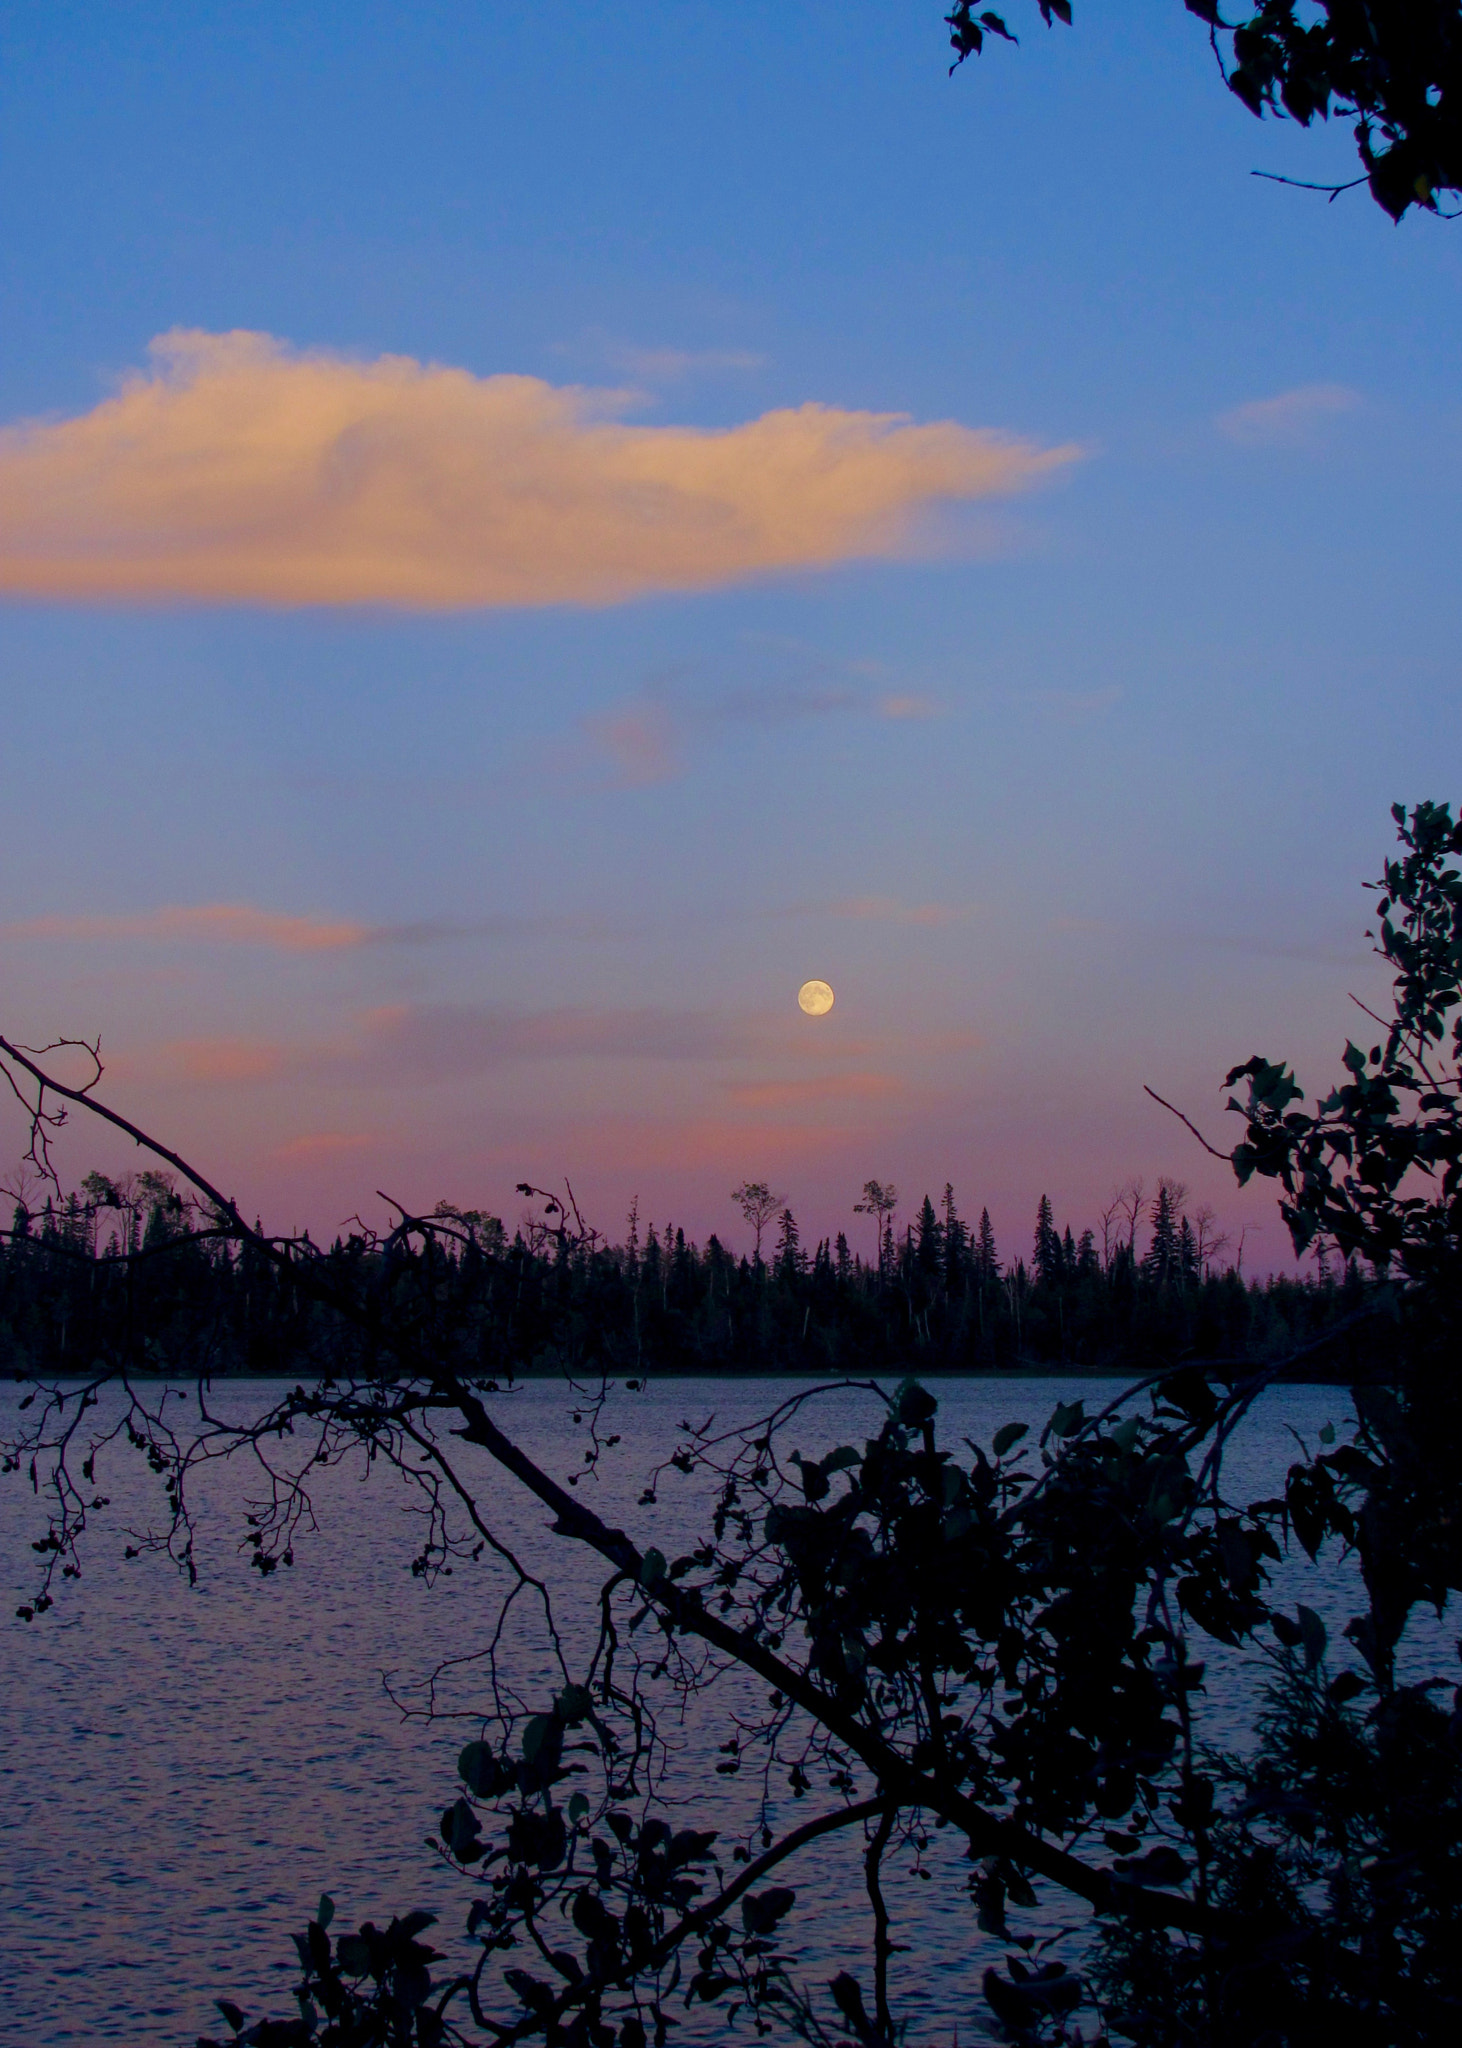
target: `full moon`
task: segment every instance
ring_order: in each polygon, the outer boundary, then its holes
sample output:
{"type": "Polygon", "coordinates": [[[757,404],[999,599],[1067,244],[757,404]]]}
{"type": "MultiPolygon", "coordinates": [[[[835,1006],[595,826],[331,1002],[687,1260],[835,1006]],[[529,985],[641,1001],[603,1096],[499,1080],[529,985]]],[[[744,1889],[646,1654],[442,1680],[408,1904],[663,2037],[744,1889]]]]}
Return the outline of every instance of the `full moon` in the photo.
{"type": "Polygon", "coordinates": [[[813,979],[804,983],[798,991],[797,1001],[802,1011],[809,1016],[823,1016],[832,1009],[835,1000],[833,988],[823,980],[813,979]]]}

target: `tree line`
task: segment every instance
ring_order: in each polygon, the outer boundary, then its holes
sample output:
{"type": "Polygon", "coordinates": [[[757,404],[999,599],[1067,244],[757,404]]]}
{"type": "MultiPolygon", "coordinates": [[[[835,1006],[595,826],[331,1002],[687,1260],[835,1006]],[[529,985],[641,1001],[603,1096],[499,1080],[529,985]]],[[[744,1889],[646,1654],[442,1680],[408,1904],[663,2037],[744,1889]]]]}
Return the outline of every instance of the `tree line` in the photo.
{"type": "MultiPolygon", "coordinates": [[[[842,1231],[807,1247],[792,1208],[763,1181],[732,1190],[754,1237],[751,1256],[739,1255],[714,1234],[699,1244],[671,1223],[641,1229],[637,1204],[617,1245],[583,1224],[570,1190],[562,1196],[522,1185],[534,1204],[511,1235],[499,1217],[439,1202],[429,1232],[347,1233],[318,1254],[335,1281],[378,1302],[383,1330],[402,1301],[430,1293],[462,1369],[512,1376],[547,1371],[619,1376],[672,1372],[920,1373],[1018,1368],[1123,1369],[1185,1357],[1263,1361],[1291,1355],[1337,1331],[1323,1369],[1355,1372],[1368,1336],[1347,1333],[1378,1284],[1354,1264],[1322,1263],[1313,1275],[1246,1280],[1209,1208],[1191,1210],[1184,1185],[1163,1177],[1152,1192],[1130,1180],[1078,1236],[1042,1194],[1028,1246],[1002,1256],[987,1208],[967,1222],[950,1183],[898,1230],[893,1185],[870,1179],[854,1209],[874,1226],[859,1251],[842,1231]]],[[[162,1374],[266,1374],[353,1369],[364,1363],[361,1333],[254,1244],[229,1240],[165,1170],[118,1179],[91,1172],[69,1196],[17,1202],[10,1231],[0,1234],[0,1360],[6,1370],[89,1373],[100,1364],[162,1374]]]]}

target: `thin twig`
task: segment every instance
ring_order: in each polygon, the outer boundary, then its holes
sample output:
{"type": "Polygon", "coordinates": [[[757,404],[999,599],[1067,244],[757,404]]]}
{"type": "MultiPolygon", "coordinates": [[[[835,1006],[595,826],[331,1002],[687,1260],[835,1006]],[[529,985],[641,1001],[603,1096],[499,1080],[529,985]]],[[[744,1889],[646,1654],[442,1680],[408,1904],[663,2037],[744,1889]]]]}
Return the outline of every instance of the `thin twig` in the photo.
{"type": "Polygon", "coordinates": [[[1369,177],[1364,174],[1344,183],[1323,183],[1301,180],[1262,170],[1253,170],[1250,175],[1266,180],[1327,195],[1331,204],[1344,193],[1369,184],[1369,177]]]}
{"type": "Polygon", "coordinates": [[[1231,1153],[1222,1151],[1211,1144],[1184,1113],[1144,1083],[1144,1091],[1153,1100],[1176,1116],[1188,1129],[1210,1155],[1227,1163],[1233,1158],[1231,1153]]]}

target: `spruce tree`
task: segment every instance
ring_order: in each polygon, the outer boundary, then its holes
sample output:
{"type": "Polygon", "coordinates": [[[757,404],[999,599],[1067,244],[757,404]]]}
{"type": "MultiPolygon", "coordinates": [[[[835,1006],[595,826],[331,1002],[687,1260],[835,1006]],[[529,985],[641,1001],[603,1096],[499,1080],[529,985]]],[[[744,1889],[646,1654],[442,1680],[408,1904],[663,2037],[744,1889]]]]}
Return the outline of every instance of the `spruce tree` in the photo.
{"type": "Polygon", "coordinates": [[[982,1282],[992,1281],[998,1278],[1001,1270],[994,1233],[987,1208],[982,1208],[977,1239],[975,1260],[978,1276],[982,1282]]]}
{"type": "Polygon", "coordinates": [[[778,1273],[786,1277],[805,1269],[806,1259],[800,1245],[800,1231],[790,1207],[784,1207],[780,1214],[776,1264],[778,1273]]]}
{"type": "Polygon", "coordinates": [[[943,1226],[944,1274],[946,1291],[952,1293],[961,1285],[969,1244],[969,1232],[957,1214],[952,1183],[946,1182],[943,1199],[943,1226]]]}
{"type": "Polygon", "coordinates": [[[1052,1204],[1044,1192],[1039,1201],[1033,1249],[1033,1266],[1035,1282],[1038,1286],[1053,1286],[1061,1279],[1061,1242],[1054,1224],[1052,1204]]]}
{"type": "Polygon", "coordinates": [[[1197,1285],[1200,1276],[1195,1234],[1187,1215],[1182,1216],[1177,1238],[1176,1257],[1177,1275],[1181,1285],[1188,1288],[1197,1285]]]}
{"type": "Polygon", "coordinates": [[[1162,1285],[1178,1277],[1178,1223],[1170,1183],[1164,1179],[1159,1182],[1158,1194],[1151,1207],[1152,1236],[1143,1264],[1143,1270],[1154,1283],[1162,1285]]]}
{"type": "Polygon", "coordinates": [[[931,1200],[926,1193],[921,1207],[917,1227],[917,1263],[920,1270],[926,1277],[933,1278],[940,1272],[943,1264],[943,1230],[931,1200]]]}

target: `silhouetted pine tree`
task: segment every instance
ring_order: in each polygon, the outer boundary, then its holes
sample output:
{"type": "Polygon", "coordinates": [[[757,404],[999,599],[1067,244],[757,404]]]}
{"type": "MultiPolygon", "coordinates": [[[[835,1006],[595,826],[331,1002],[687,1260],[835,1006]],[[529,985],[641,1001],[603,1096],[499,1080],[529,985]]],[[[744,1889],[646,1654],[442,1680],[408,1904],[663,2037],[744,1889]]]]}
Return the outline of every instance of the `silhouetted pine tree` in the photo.
{"type": "Polygon", "coordinates": [[[806,1257],[801,1248],[799,1229],[790,1207],[784,1207],[780,1214],[776,1264],[776,1271],[784,1276],[802,1272],[806,1266],[806,1257]]]}
{"type": "Polygon", "coordinates": [[[964,1271],[969,1249],[969,1232],[957,1214],[952,1184],[946,1182],[943,1199],[943,1227],[944,1277],[946,1292],[952,1295],[962,1287],[964,1271]]]}
{"type": "Polygon", "coordinates": [[[1158,1194],[1151,1207],[1150,1216],[1152,1232],[1151,1240],[1143,1261],[1143,1269],[1149,1278],[1160,1285],[1178,1280],[1178,1223],[1169,1183],[1164,1180],[1159,1183],[1158,1194]]]}
{"type": "Polygon", "coordinates": [[[919,1215],[917,1227],[917,1267],[924,1280],[932,1282],[941,1274],[944,1261],[943,1229],[929,1196],[925,1195],[919,1215]]]}
{"type": "Polygon", "coordinates": [[[1001,1268],[993,1229],[987,1208],[982,1208],[976,1244],[975,1259],[978,1276],[982,1282],[992,1282],[999,1277],[1001,1268]]]}
{"type": "Polygon", "coordinates": [[[1059,1283],[1062,1270],[1061,1241],[1054,1224],[1052,1206],[1048,1196],[1043,1193],[1039,1201],[1033,1249],[1033,1271],[1036,1284],[1040,1286],[1052,1286],[1059,1283]]]}
{"type": "Polygon", "coordinates": [[[1191,1224],[1186,1214],[1181,1218],[1176,1247],[1176,1268],[1178,1280],[1185,1288],[1195,1286],[1199,1278],[1196,1238],[1191,1224]]]}

